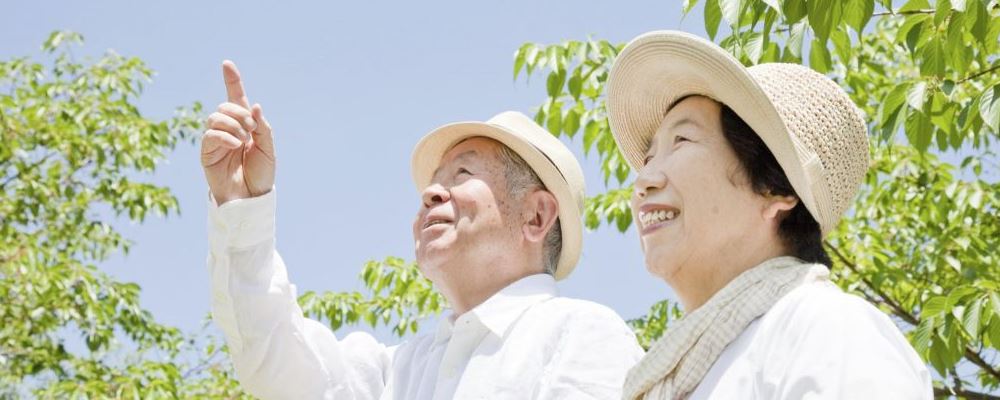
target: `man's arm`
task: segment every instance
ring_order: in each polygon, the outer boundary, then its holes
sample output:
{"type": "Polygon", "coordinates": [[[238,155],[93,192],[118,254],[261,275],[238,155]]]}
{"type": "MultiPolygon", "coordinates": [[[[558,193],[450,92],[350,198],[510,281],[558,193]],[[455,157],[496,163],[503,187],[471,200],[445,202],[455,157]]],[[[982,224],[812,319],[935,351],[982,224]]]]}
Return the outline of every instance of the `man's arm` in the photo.
{"type": "Polygon", "coordinates": [[[238,70],[233,62],[225,61],[222,68],[228,100],[209,116],[201,144],[201,162],[213,200],[209,206],[209,231],[210,251],[208,260],[211,276],[213,318],[224,332],[239,380],[246,390],[262,398],[294,398],[377,399],[384,390],[390,368],[389,353],[369,335],[354,334],[339,342],[330,330],[320,323],[304,318],[298,305],[295,287],[289,283],[284,264],[274,248],[275,194],[273,190],[276,162],[272,130],[259,104],[250,105],[238,70]]]}
{"type": "Polygon", "coordinates": [[[274,247],[274,222],[275,194],[273,190],[259,197],[234,200],[219,207],[210,204],[209,217],[210,251],[208,261],[211,277],[213,318],[224,333],[237,375],[244,389],[262,399],[289,398],[378,399],[385,386],[391,364],[387,349],[366,334],[350,335],[342,342],[323,324],[303,317],[294,285],[289,283],[285,267],[274,247]]]}

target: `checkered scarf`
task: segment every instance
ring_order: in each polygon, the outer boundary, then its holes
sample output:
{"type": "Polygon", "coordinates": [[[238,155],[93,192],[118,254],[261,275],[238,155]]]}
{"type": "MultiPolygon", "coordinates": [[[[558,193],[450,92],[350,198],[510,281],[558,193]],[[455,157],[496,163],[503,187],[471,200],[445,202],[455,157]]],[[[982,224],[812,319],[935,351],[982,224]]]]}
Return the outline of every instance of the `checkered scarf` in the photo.
{"type": "Polygon", "coordinates": [[[806,282],[828,279],[828,270],[824,265],[806,263],[794,257],[778,257],[767,261],[739,275],[718,292],[703,305],[680,320],[655,342],[638,364],[630,370],[624,385],[623,399],[670,400],[683,399],[694,390],[728,344],[741,334],[752,321],[765,313],[783,296],[796,287],[806,282]]]}

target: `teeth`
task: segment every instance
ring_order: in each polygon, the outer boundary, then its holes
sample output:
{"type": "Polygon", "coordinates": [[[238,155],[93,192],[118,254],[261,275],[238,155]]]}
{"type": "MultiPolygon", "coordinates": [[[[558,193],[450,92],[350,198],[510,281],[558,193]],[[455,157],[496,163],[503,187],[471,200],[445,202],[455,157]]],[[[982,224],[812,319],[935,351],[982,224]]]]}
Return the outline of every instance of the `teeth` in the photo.
{"type": "Polygon", "coordinates": [[[672,210],[656,210],[658,211],[640,213],[639,217],[641,222],[645,225],[655,224],[659,222],[673,220],[679,213],[672,210]]]}

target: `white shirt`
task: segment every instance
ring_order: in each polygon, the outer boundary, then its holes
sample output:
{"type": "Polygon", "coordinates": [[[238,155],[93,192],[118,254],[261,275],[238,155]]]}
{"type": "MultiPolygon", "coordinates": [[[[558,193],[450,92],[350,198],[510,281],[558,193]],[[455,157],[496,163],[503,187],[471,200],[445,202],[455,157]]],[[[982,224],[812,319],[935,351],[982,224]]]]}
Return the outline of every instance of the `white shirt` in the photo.
{"type": "Polygon", "coordinates": [[[385,346],[366,333],[353,333],[339,339],[326,325],[304,317],[296,301],[296,288],[288,282],[285,266],[274,248],[275,195],[273,191],[260,197],[232,201],[218,207],[210,203],[209,212],[210,269],[212,285],[213,318],[224,333],[239,381],[245,390],[264,399],[301,399],[322,398],[345,399],[619,399],[626,372],[644,355],[631,330],[618,315],[606,307],[591,302],[558,297],[553,277],[544,274],[529,276],[515,282],[465,314],[445,320],[434,335],[422,335],[395,347],[385,346]]]}
{"type": "Polygon", "coordinates": [[[931,378],[925,365],[897,328],[886,315],[861,298],[842,292],[837,286],[827,281],[803,284],[780,299],[767,313],[754,321],[725,350],[687,400],[726,399],[933,399],[931,378]]]}

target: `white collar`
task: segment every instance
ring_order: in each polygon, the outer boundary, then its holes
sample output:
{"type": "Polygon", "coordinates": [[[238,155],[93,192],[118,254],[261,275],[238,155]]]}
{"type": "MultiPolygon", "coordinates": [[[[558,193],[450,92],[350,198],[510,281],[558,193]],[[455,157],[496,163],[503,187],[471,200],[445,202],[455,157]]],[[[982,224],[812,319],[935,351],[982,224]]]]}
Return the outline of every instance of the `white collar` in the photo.
{"type": "Polygon", "coordinates": [[[554,278],[548,274],[535,274],[519,279],[499,291],[482,303],[471,310],[459,316],[453,315],[443,319],[435,336],[435,343],[446,340],[450,337],[453,330],[458,330],[467,325],[474,324],[483,326],[497,336],[503,337],[509,328],[527,309],[536,304],[554,297],[558,295],[554,278]]]}

